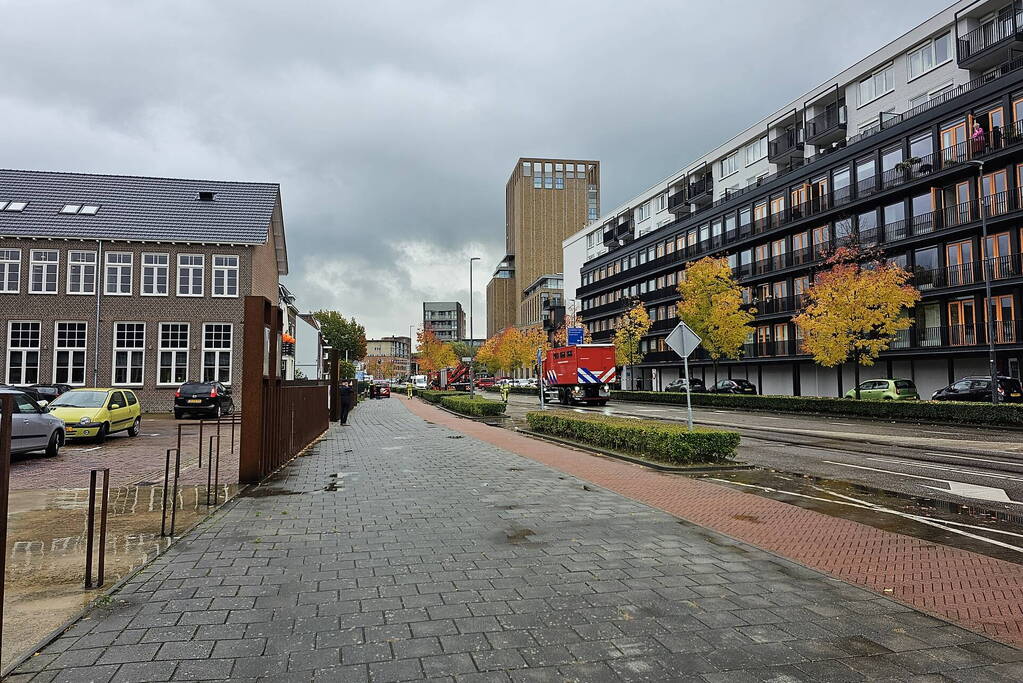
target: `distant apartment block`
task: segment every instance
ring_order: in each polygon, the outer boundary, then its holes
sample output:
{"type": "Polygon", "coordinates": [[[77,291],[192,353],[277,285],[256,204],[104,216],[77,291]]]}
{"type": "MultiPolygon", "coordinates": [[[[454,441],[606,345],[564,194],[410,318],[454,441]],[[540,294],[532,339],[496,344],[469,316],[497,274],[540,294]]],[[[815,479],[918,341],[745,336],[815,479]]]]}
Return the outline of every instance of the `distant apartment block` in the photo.
{"type": "Polygon", "coordinates": [[[411,348],[411,339],[407,336],[393,336],[367,340],[367,354],[364,360],[366,370],[377,377],[381,376],[379,372],[379,368],[391,367],[392,371],[387,377],[395,377],[408,376],[410,372],[411,348]]]}
{"type": "Polygon", "coordinates": [[[423,302],[423,329],[433,332],[439,340],[446,342],[462,340],[466,338],[466,324],[464,310],[459,302],[423,302]]]}

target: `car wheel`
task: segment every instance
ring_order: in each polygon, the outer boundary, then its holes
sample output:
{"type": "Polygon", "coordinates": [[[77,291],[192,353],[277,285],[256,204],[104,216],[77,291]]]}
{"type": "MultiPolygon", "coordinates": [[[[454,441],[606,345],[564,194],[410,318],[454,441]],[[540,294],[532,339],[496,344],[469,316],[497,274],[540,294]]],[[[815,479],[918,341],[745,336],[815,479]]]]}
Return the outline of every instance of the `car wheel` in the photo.
{"type": "Polygon", "coordinates": [[[174,411],[174,418],[177,420],[183,419],[183,412],[176,409],[174,411]]]}
{"type": "Polygon", "coordinates": [[[885,396],[884,395],[883,400],[890,401],[894,399],[890,396],[885,396]]]}
{"type": "Polygon", "coordinates": [[[102,442],[106,439],[109,434],[110,429],[109,427],[109,423],[103,423],[99,430],[96,438],[98,442],[102,442]]]}
{"type": "Polygon", "coordinates": [[[50,438],[44,454],[50,457],[55,457],[59,455],[59,451],[64,442],[64,437],[62,432],[54,431],[50,438]]]}
{"type": "Polygon", "coordinates": [[[128,429],[128,433],[130,437],[135,437],[139,436],[141,429],[141,418],[136,418],[132,426],[128,429]]]}

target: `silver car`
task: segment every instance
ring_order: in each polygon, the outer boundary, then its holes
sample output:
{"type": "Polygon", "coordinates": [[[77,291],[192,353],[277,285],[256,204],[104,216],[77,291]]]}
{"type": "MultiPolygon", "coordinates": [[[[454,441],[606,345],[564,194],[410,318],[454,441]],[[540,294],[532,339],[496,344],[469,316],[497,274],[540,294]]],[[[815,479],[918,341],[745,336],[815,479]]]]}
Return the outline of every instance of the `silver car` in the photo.
{"type": "Polygon", "coordinates": [[[13,404],[11,446],[12,453],[26,453],[36,451],[44,451],[49,456],[57,456],[64,443],[64,424],[62,420],[47,412],[25,393],[12,388],[0,388],[0,394],[13,395],[13,404]]]}

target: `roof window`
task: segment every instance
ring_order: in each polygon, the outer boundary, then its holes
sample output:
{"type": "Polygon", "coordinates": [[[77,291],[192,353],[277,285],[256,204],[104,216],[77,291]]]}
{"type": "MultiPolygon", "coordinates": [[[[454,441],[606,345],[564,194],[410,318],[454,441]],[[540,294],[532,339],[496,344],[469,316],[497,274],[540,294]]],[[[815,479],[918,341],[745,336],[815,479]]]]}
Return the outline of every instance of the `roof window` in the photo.
{"type": "Polygon", "coordinates": [[[213,201],[217,193],[213,191],[198,191],[198,201],[213,201]]]}
{"type": "MultiPolygon", "coordinates": [[[[28,202],[22,201],[12,201],[7,203],[3,210],[9,212],[20,212],[24,210],[27,206],[28,202]]],[[[1,201],[0,205],[2,205],[1,201]]]]}
{"type": "Polygon", "coordinates": [[[60,213],[65,214],[96,215],[100,207],[97,205],[90,205],[66,204],[61,208],[60,213]]]}

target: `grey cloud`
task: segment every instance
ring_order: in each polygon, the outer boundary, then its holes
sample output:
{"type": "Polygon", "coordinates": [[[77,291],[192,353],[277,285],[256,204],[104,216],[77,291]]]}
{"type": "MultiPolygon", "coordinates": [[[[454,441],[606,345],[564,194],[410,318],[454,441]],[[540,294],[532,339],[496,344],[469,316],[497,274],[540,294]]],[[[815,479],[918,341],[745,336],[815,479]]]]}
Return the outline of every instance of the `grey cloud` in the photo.
{"type": "Polygon", "coordinates": [[[116,0],[16,2],[0,1],[10,20],[0,25],[0,62],[5,65],[0,101],[3,165],[16,167],[281,181],[293,272],[287,281],[307,308],[332,307],[364,320],[372,336],[402,332],[417,315],[420,297],[468,299],[467,257],[484,257],[476,272],[476,333],[483,333],[483,287],[503,249],[504,184],[517,156],[597,157],[603,164],[603,206],[615,205],[937,11],[935,3],[915,0],[900,3],[722,2],[430,2],[125,2],[116,0]]]}

